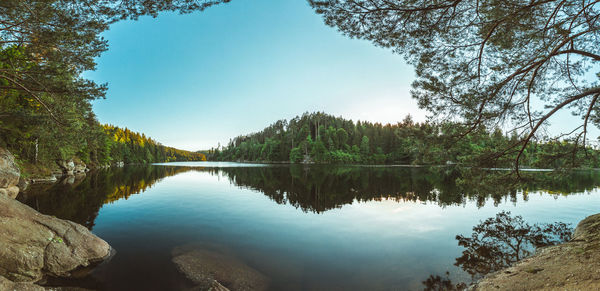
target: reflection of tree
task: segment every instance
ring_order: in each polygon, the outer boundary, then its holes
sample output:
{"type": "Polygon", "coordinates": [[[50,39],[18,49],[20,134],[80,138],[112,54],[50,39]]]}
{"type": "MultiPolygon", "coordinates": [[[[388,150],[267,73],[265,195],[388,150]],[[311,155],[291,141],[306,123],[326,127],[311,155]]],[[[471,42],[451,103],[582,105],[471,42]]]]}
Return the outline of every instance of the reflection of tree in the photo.
{"type": "Polygon", "coordinates": [[[459,245],[465,248],[461,256],[457,258],[455,264],[473,276],[482,275],[502,269],[521,259],[531,255],[535,248],[545,246],[557,244],[568,240],[571,236],[571,229],[567,224],[559,222],[551,224],[529,224],[520,216],[510,216],[510,212],[503,211],[473,227],[473,232],[470,237],[459,235],[455,236],[459,245]]]}
{"type": "Polygon", "coordinates": [[[528,191],[543,190],[553,193],[561,193],[580,192],[597,187],[600,181],[600,172],[585,171],[566,173],[523,173],[527,180],[518,181],[505,172],[447,167],[415,168],[391,167],[376,167],[315,165],[308,167],[294,165],[289,167],[283,166],[248,168],[207,168],[203,170],[216,174],[224,174],[234,184],[240,187],[256,190],[261,192],[279,204],[288,204],[306,211],[319,213],[357,201],[383,200],[431,202],[443,206],[464,204],[468,201],[475,201],[478,206],[482,206],[491,198],[495,205],[500,204],[507,197],[515,203],[520,192],[526,201],[528,191]]]}
{"type": "Polygon", "coordinates": [[[444,277],[437,275],[436,276],[432,275],[426,280],[422,282],[425,287],[423,291],[453,291],[464,290],[468,286],[464,283],[460,283],[454,284],[449,278],[449,272],[446,272],[446,276],[444,277]]]}
{"type": "MultiPolygon", "coordinates": [[[[456,259],[455,265],[460,267],[474,278],[505,268],[518,261],[532,254],[536,248],[546,246],[558,244],[571,239],[572,230],[567,224],[560,222],[549,224],[529,224],[520,216],[511,216],[510,212],[502,211],[495,216],[487,219],[473,227],[473,232],[470,237],[459,235],[455,236],[459,245],[465,248],[461,256],[456,259]]],[[[450,273],[446,272],[446,276],[432,275],[426,280],[422,282],[425,290],[463,290],[467,288],[465,283],[454,284],[449,278],[450,273]]]]}
{"type": "Polygon", "coordinates": [[[113,202],[120,199],[126,199],[131,195],[143,192],[164,177],[171,176],[189,170],[189,168],[179,167],[133,166],[103,170],[88,173],[84,180],[76,184],[63,184],[63,183],[32,185],[26,192],[19,196],[20,200],[42,213],[77,222],[91,229],[99,210],[104,204],[113,202]]]}
{"type": "Polygon", "coordinates": [[[460,205],[474,200],[481,207],[491,198],[494,204],[500,204],[507,196],[512,201],[516,201],[518,193],[522,193],[523,199],[527,199],[527,192],[542,189],[555,193],[580,192],[595,188],[600,180],[600,172],[586,171],[549,174],[531,174],[529,180],[517,183],[501,172],[484,172],[478,170],[449,167],[414,168],[396,167],[334,166],[323,166],[315,165],[308,167],[294,165],[288,166],[214,168],[175,167],[165,166],[135,166],[98,171],[88,174],[86,178],[76,185],[66,185],[59,183],[43,188],[34,185],[19,199],[43,213],[74,221],[91,228],[98,211],[103,204],[129,198],[133,194],[141,193],[165,177],[188,171],[206,172],[215,175],[225,175],[235,186],[259,191],[279,204],[288,204],[308,212],[320,213],[358,201],[373,201],[386,200],[423,202],[434,203],[443,207],[449,205],[460,205]]]}

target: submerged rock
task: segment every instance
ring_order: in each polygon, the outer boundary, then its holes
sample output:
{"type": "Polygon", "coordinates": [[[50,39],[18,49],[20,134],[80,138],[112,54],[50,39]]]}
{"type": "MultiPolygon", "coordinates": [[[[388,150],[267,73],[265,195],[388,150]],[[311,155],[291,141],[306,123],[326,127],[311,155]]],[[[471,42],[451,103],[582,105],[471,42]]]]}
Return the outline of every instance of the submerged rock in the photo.
{"type": "Polygon", "coordinates": [[[600,290],[600,213],[588,217],[580,222],[575,230],[572,241],[563,244],[542,248],[537,251],[535,255],[525,259],[508,268],[487,275],[468,289],[473,290],[600,290]]]}
{"type": "Polygon", "coordinates": [[[261,273],[247,265],[243,262],[221,251],[197,247],[184,246],[173,249],[173,261],[179,271],[183,273],[187,278],[193,282],[195,286],[192,290],[214,290],[219,291],[230,290],[234,291],[249,290],[266,290],[269,285],[269,279],[261,273]]]}
{"type": "Polygon", "coordinates": [[[41,214],[29,207],[13,199],[0,195],[0,247],[0,275],[15,282],[35,282],[41,279],[45,274],[60,277],[68,277],[73,270],[101,261],[110,254],[110,246],[103,240],[90,233],[88,229],[78,224],[68,221],[41,214]]]}

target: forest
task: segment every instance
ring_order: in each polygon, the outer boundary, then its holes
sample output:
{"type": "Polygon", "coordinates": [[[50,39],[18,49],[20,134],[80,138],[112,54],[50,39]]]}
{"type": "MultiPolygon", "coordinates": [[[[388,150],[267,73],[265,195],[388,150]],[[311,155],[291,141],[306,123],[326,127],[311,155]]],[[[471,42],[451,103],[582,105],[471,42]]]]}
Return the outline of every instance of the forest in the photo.
{"type": "Polygon", "coordinates": [[[118,162],[129,164],[180,161],[198,161],[207,159],[203,154],[181,150],[166,146],[140,133],[110,125],[103,125],[98,122],[88,102],[81,104],[73,103],[69,105],[70,110],[64,113],[70,119],[68,123],[56,123],[33,99],[22,95],[19,91],[4,87],[0,87],[0,143],[0,147],[4,147],[14,154],[26,175],[31,174],[48,175],[52,169],[57,167],[55,162],[60,160],[77,159],[82,161],[90,168],[100,167],[118,162]]]}
{"type": "Polygon", "coordinates": [[[100,124],[93,111],[92,102],[106,97],[107,84],[98,84],[84,76],[83,72],[96,70],[96,57],[108,49],[107,41],[100,35],[114,22],[124,19],[133,19],[145,15],[156,16],[158,12],[163,10],[186,12],[202,10],[213,4],[207,3],[200,5],[186,1],[170,1],[156,8],[155,3],[135,1],[76,1],[68,3],[61,1],[30,1],[9,0],[0,2],[0,146],[15,155],[23,173],[46,175],[57,166],[56,161],[72,159],[83,161],[91,168],[118,162],[131,163],[145,163],[204,159],[204,155],[167,147],[138,133],[125,129],[100,124]]]}
{"type": "MultiPolygon", "coordinates": [[[[409,115],[396,124],[384,124],[349,120],[319,112],[297,116],[289,120],[279,120],[259,132],[239,136],[231,139],[227,146],[206,151],[208,160],[308,163],[436,165],[456,164],[491,167],[512,167],[519,149],[514,147],[521,142],[517,134],[504,132],[499,128],[489,128],[481,127],[471,131],[462,124],[450,122],[415,122],[409,115]]],[[[596,168],[600,166],[600,153],[595,149],[564,140],[550,138],[535,140],[528,144],[521,157],[521,164],[529,167],[542,168],[571,168],[575,167],[596,168]]]]}

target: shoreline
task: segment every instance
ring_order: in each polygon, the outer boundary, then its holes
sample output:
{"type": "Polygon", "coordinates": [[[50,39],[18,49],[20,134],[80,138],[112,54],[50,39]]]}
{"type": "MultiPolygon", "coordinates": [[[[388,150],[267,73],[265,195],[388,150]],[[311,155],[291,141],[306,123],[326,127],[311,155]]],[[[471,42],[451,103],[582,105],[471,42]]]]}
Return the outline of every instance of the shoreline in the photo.
{"type": "Polygon", "coordinates": [[[541,248],[533,255],[517,262],[511,266],[485,276],[470,286],[467,290],[600,290],[600,213],[587,217],[579,222],[570,241],[560,244],[541,248]]]}

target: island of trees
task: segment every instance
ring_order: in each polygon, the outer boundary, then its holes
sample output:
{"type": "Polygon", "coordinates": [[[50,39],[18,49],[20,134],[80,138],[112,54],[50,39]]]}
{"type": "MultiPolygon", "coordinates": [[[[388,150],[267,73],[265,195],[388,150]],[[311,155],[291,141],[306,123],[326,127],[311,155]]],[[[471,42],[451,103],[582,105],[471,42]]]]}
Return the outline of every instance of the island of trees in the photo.
{"type": "MultiPolygon", "coordinates": [[[[431,165],[460,164],[493,167],[510,167],[519,151],[510,145],[521,142],[515,132],[507,133],[498,128],[489,128],[481,127],[464,134],[467,130],[466,125],[450,122],[414,122],[410,116],[395,124],[387,124],[353,121],[319,112],[304,114],[288,120],[279,120],[259,132],[239,136],[232,139],[227,146],[210,150],[206,153],[209,160],[309,163],[392,164],[410,164],[431,165]]],[[[584,148],[571,142],[554,138],[536,140],[529,143],[521,158],[523,164],[531,167],[542,168],[581,167],[600,167],[600,152],[588,146],[584,148]]]]}

